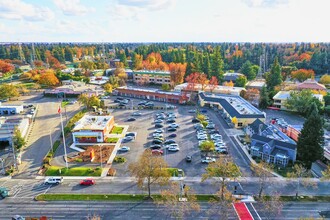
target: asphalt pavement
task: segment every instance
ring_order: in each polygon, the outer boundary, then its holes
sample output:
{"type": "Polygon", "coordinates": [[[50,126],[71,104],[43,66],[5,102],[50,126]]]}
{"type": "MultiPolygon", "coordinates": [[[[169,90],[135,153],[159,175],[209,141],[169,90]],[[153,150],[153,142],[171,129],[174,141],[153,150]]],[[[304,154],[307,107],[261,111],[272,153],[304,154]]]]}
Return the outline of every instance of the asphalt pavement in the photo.
{"type": "MultiPolygon", "coordinates": [[[[1,215],[0,219],[11,219],[11,217],[18,214],[27,217],[37,217],[46,216],[55,220],[68,219],[86,219],[91,216],[99,216],[101,220],[116,219],[174,219],[170,215],[169,211],[165,207],[156,205],[152,202],[145,201],[143,202],[108,202],[86,201],[67,201],[45,202],[30,202],[24,201],[18,202],[14,200],[7,201],[3,200],[0,204],[1,215]]],[[[261,214],[260,219],[267,219],[290,220],[309,217],[312,218],[319,218],[318,210],[329,210],[330,203],[296,203],[291,202],[287,203],[284,203],[282,210],[277,216],[270,218],[262,214],[262,210],[258,210],[258,204],[253,204],[256,210],[261,214]]],[[[214,208],[208,202],[200,203],[201,208],[200,212],[196,212],[192,211],[185,216],[185,219],[220,219],[222,214],[214,213],[214,208]]],[[[237,219],[237,215],[231,207],[229,213],[229,219],[237,219]]]]}

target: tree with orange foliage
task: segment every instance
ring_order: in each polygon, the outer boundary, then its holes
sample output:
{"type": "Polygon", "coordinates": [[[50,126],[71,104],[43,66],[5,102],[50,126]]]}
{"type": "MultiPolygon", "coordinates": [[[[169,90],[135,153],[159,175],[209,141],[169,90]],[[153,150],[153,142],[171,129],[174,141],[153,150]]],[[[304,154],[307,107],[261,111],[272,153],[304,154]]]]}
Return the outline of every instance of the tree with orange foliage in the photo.
{"type": "Polygon", "coordinates": [[[0,72],[4,73],[5,74],[9,72],[11,72],[15,70],[15,67],[13,65],[2,60],[0,60],[0,72]]]}
{"type": "Polygon", "coordinates": [[[304,61],[310,61],[311,57],[311,55],[307,53],[303,53],[299,56],[299,60],[302,61],[306,60],[304,61]]]}
{"type": "Polygon", "coordinates": [[[202,90],[203,92],[205,88],[208,84],[209,80],[207,78],[206,74],[202,73],[199,73],[198,80],[197,80],[200,85],[201,83],[202,88],[202,90]]]}
{"type": "Polygon", "coordinates": [[[234,83],[231,81],[227,82],[224,82],[223,85],[226,86],[230,87],[234,87],[234,83]]]}
{"type": "Polygon", "coordinates": [[[188,84],[187,86],[187,90],[193,91],[194,89],[195,91],[195,87],[197,83],[198,85],[198,80],[200,73],[194,72],[196,73],[193,73],[187,76],[185,79],[188,84]]]}
{"type": "Polygon", "coordinates": [[[309,78],[314,78],[314,76],[315,74],[313,70],[301,69],[297,69],[299,70],[293,71],[291,73],[291,77],[294,79],[299,80],[297,81],[302,82],[309,78]]]}
{"type": "Polygon", "coordinates": [[[146,69],[151,70],[155,70],[168,71],[169,69],[168,65],[164,62],[163,63],[162,58],[160,54],[158,53],[154,53],[149,54],[146,59],[147,60],[143,61],[143,67],[146,69]]]}
{"type": "Polygon", "coordinates": [[[57,69],[61,69],[61,63],[53,56],[52,56],[50,51],[48,49],[45,53],[45,54],[47,61],[51,68],[57,69]]]}
{"type": "Polygon", "coordinates": [[[34,61],[34,65],[37,67],[42,67],[43,66],[43,62],[39,60],[35,60],[37,61],[34,61]]]}
{"type": "Polygon", "coordinates": [[[218,85],[218,79],[214,76],[212,76],[211,79],[210,79],[208,84],[211,92],[213,92],[213,91],[218,85]]]}
{"type": "Polygon", "coordinates": [[[170,75],[171,79],[171,83],[175,85],[183,83],[187,65],[185,62],[184,64],[178,63],[173,63],[173,62],[169,64],[170,75]]]}
{"type": "Polygon", "coordinates": [[[39,84],[44,85],[51,86],[55,86],[59,84],[59,80],[58,79],[54,73],[54,71],[52,70],[46,70],[45,72],[41,74],[39,79],[38,82],[39,84]]]}

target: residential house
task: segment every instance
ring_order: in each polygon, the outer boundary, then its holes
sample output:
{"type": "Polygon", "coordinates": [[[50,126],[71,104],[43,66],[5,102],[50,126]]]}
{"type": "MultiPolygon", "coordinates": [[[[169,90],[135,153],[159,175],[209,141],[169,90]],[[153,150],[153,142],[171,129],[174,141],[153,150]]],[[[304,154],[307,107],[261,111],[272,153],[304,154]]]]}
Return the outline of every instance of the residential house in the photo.
{"type": "Polygon", "coordinates": [[[225,73],[223,76],[223,80],[227,82],[233,81],[231,82],[235,83],[237,79],[238,78],[241,76],[244,76],[244,74],[238,73],[225,73]]]}

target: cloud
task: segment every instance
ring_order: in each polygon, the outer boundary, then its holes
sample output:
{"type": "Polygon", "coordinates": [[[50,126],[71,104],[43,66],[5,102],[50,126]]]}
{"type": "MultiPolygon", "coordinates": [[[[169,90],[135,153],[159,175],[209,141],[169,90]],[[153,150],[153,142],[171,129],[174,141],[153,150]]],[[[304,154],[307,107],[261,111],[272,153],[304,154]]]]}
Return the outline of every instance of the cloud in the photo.
{"type": "Polygon", "coordinates": [[[96,10],[93,8],[88,8],[80,3],[80,0],[53,0],[54,4],[62,11],[64,15],[69,16],[76,16],[83,15],[96,10]]]}
{"type": "Polygon", "coordinates": [[[242,0],[242,2],[246,4],[250,7],[254,7],[269,8],[275,7],[281,5],[288,4],[289,2],[289,0],[242,0]]]}
{"type": "Polygon", "coordinates": [[[121,5],[130,6],[147,9],[154,10],[159,10],[166,9],[173,5],[175,2],[175,0],[118,0],[118,4],[121,5]]]}
{"type": "Polygon", "coordinates": [[[117,2],[113,5],[109,6],[108,10],[112,17],[116,20],[130,20],[141,21],[145,19],[145,13],[149,11],[151,12],[154,11],[163,10],[167,9],[171,7],[175,4],[176,0],[117,0],[117,2]]]}
{"type": "Polygon", "coordinates": [[[45,7],[41,7],[34,5],[26,3],[20,0],[0,0],[0,18],[11,20],[17,20],[38,21],[42,21],[52,19],[54,18],[54,14],[49,8],[45,7]]]}

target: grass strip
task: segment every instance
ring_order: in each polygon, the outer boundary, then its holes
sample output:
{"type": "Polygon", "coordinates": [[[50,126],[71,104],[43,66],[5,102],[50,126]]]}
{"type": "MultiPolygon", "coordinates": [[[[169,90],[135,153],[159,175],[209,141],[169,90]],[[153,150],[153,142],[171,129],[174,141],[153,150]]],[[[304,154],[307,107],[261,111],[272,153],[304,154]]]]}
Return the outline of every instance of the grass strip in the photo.
{"type": "MultiPolygon", "coordinates": [[[[138,195],[126,194],[104,194],[106,195],[100,194],[41,194],[37,196],[34,198],[38,201],[92,201],[142,201],[146,199],[146,195],[136,194],[138,195]]],[[[205,202],[209,201],[212,198],[214,198],[213,195],[196,195],[198,201],[205,202]]],[[[152,195],[152,198],[155,199],[160,198],[160,195],[152,195]]]]}
{"type": "Polygon", "coordinates": [[[67,168],[60,167],[54,166],[50,166],[47,170],[45,174],[47,176],[101,176],[102,170],[102,169],[98,167],[94,168],[88,167],[76,167],[67,169],[67,168]]]}

